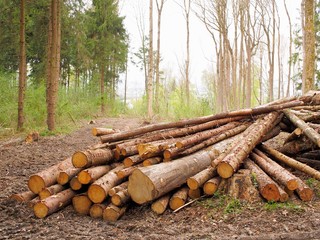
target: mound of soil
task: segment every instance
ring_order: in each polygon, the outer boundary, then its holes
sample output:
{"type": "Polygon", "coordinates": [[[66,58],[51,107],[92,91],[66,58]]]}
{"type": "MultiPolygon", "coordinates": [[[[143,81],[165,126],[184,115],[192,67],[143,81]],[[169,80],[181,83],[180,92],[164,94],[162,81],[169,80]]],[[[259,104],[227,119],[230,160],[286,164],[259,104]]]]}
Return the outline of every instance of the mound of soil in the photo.
{"type": "Polygon", "coordinates": [[[119,221],[112,223],[76,214],[70,206],[44,219],[38,219],[33,215],[33,211],[24,204],[7,198],[12,194],[27,191],[27,182],[30,175],[40,171],[72,155],[77,150],[81,150],[100,141],[91,135],[91,127],[111,127],[119,129],[134,128],[142,124],[139,119],[108,118],[110,119],[97,120],[95,124],[84,124],[82,128],[68,135],[40,137],[38,141],[29,144],[19,141],[0,142],[0,239],[115,239],[320,239],[320,189],[317,190],[314,200],[308,203],[304,203],[297,199],[292,198],[288,204],[265,203],[247,204],[228,199],[224,196],[202,199],[176,213],[168,210],[161,216],[154,214],[148,205],[139,206],[134,204],[119,221]]]}

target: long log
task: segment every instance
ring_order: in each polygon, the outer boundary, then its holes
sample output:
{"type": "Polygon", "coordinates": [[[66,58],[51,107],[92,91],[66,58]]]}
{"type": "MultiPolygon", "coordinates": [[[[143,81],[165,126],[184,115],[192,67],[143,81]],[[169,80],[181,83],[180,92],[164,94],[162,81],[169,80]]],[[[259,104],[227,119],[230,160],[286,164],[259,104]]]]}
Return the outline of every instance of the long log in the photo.
{"type": "Polygon", "coordinates": [[[90,208],[89,215],[94,218],[102,218],[103,214],[104,211],[107,206],[106,204],[93,204],[90,208]]]}
{"type": "Polygon", "coordinates": [[[82,184],[88,184],[92,183],[99,178],[104,175],[112,169],[112,166],[110,165],[105,165],[101,166],[97,166],[93,167],[83,170],[77,175],[78,181],[82,184]]]}
{"type": "Polygon", "coordinates": [[[320,147],[320,134],[318,133],[304,121],[302,120],[290,111],[291,110],[285,109],[287,110],[283,110],[283,111],[286,116],[294,125],[302,130],[304,135],[305,135],[314,143],[319,147],[320,147]]]}
{"type": "Polygon", "coordinates": [[[318,149],[319,150],[314,150],[301,154],[301,157],[306,158],[317,160],[320,160],[320,150],[318,149]]]}
{"type": "Polygon", "coordinates": [[[72,163],[74,167],[81,168],[86,168],[99,165],[106,164],[111,161],[113,160],[113,151],[109,149],[96,149],[94,150],[78,151],[73,154],[72,159],[72,163]]]}
{"type": "Polygon", "coordinates": [[[221,143],[213,146],[204,151],[200,151],[196,153],[171,162],[163,163],[137,169],[130,175],[129,179],[128,190],[131,196],[132,200],[139,204],[142,204],[151,201],[160,197],[172,190],[182,185],[190,177],[201,171],[210,165],[211,161],[218,156],[225,147],[225,145],[221,143]]]}
{"type": "Polygon", "coordinates": [[[264,198],[269,201],[278,201],[280,200],[280,196],[279,187],[267,174],[252,161],[250,159],[246,159],[244,162],[244,166],[245,168],[250,170],[253,175],[258,183],[258,187],[259,191],[263,198],[264,198]]]}
{"type": "Polygon", "coordinates": [[[169,203],[170,208],[173,210],[175,210],[182,206],[186,203],[188,196],[188,189],[187,187],[183,187],[179,189],[171,196],[169,203]]]}
{"type": "Polygon", "coordinates": [[[318,160],[311,159],[299,157],[294,158],[300,162],[307,164],[309,166],[318,170],[320,170],[320,161],[318,160]]]}
{"type": "Polygon", "coordinates": [[[207,181],[216,175],[216,168],[210,165],[209,167],[201,171],[195,175],[187,179],[187,184],[190,189],[194,190],[199,188],[207,181]]]}
{"type": "Polygon", "coordinates": [[[56,183],[57,179],[58,176],[61,171],[65,171],[67,169],[72,168],[71,158],[68,158],[64,160],[40,172],[32,175],[29,179],[28,184],[29,189],[34,193],[37,194],[44,188],[52,185],[56,183]]]}
{"type": "Polygon", "coordinates": [[[119,179],[116,173],[118,171],[124,168],[123,164],[113,169],[100,178],[90,185],[90,186],[88,190],[88,195],[90,199],[93,203],[102,203],[106,198],[109,190],[113,187],[121,183],[123,179],[119,179]]]}
{"type": "Polygon", "coordinates": [[[111,134],[118,132],[120,132],[120,131],[115,129],[109,128],[92,128],[92,135],[95,136],[99,136],[111,134]]]}
{"type": "Polygon", "coordinates": [[[316,146],[310,139],[303,137],[300,139],[296,139],[298,140],[291,141],[282,146],[279,150],[281,152],[288,155],[295,155],[301,152],[313,149],[314,148],[316,148],[316,146]]]}
{"type": "Polygon", "coordinates": [[[260,146],[263,151],[272,156],[279,161],[293,168],[301,171],[313,177],[318,180],[320,180],[320,172],[312,168],[307,165],[293,159],[270,147],[264,144],[263,144],[260,146]]]}
{"type": "Polygon", "coordinates": [[[274,112],[269,114],[265,117],[258,120],[248,128],[246,129],[245,134],[247,134],[246,139],[244,139],[234,148],[231,151],[217,166],[217,171],[220,176],[224,178],[229,178],[238,170],[240,166],[254,148],[262,139],[265,134],[271,129],[272,129],[279,115],[277,112],[274,112]]]}
{"type": "Polygon", "coordinates": [[[57,179],[57,183],[61,184],[59,185],[64,185],[66,184],[75,176],[82,170],[84,169],[82,168],[77,168],[73,166],[63,171],[60,171],[58,176],[57,179]]]}
{"type": "Polygon", "coordinates": [[[66,187],[59,184],[54,184],[56,185],[53,185],[49,187],[45,188],[39,192],[39,196],[40,200],[42,200],[52,195],[54,195],[66,189],[66,187]]]}
{"type": "Polygon", "coordinates": [[[89,198],[87,194],[88,193],[82,193],[84,194],[79,194],[73,197],[72,200],[72,204],[75,211],[80,214],[85,215],[89,215],[92,202],[89,198]]]}
{"type": "Polygon", "coordinates": [[[167,208],[167,207],[169,203],[170,198],[170,194],[167,194],[163,196],[154,201],[151,206],[152,211],[159,215],[163,214],[167,208]]]}
{"type": "Polygon", "coordinates": [[[297,100],[298,101],[293,101],[282,104],[269,106],[261,106],[259,107],[234,111],[221,113],[215,115],[205,116],[191,119],[176,121],[178,122],[161,123],[149,125],[138,128],[131,130],[100,137],[102,142],[109,142],[118,141],[124,139],[126,139],[149,132],[168,128],[181,127],[188,125],[200,124],[215,120],[235,117],[244,116],[246,117],[249,116],[262,114],[293,107],[303,105],[304,102],[297,100]]]}
{"type": "Polygon", "coordinates": [[[15,194],[12,194],[10,197],[10,198],[20,202],[28,202],[35,198],[37,195],[31,191],[26,191],[24,192],[19,193],[15,194]]]}
{"type": "Polygon", "coordinates": [[[71,200],[75,196],[75,192],[71,189],[67,189],[55,195],[53,195],[41,201],[36,203],[33,208],[35,216],[39,218],[43,218],[61,209],[70,204],[71,200]]]}
{"type": "Polygon", "coordinates": [[[215,191],[216,192],[221,181],[221,177],[219,176],[215,176],[217,177],[214,177],[205,182],[203,186],[203,190],[206,195],[210,196],[214,195],[215,191]]]}
{"type": "Polygon", "coordinates": [[[275,162],[271,159],[267,157],[264,153],[257,149],[253,149],[255,151],[250,154],[250,158],[265,172],[271,177],[279,183],[285,186],[290,190],[295,190],[298,186],[298,182],[297,177],[292,174],[287,170],[275,162]]]}
{"type": "Polygon", "coordinates": [[[111,203],[105,209],[103,213],[103,219],[107,221],[115,222],[116,221],[123,216],[128,207],[127,205],[122,207],[118,207],[111,203]]]}

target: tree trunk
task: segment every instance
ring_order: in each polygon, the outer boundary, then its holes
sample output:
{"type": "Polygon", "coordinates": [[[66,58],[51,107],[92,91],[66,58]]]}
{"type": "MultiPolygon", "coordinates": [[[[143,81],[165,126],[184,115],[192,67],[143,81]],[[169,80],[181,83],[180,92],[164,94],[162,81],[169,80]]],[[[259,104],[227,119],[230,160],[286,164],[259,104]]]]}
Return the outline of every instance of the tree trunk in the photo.
{"type": "Polygon", "coordinates": [[[81,184],[88,184],[92,183],[96,180],[104,175],[112,169],[112,166],[108,165],[104,165],[100,166],[92,167],[91,168],[83,170],[77,175],[78,179],[81,184]]]}
{"type": "Polygon", "coordinates": [[[104,81],[105,75],[105,67],[106,66],[102,65],[100,67],[100,88],[101,104],[101,113],[104,114],[105,112],[105,85],[104,81]]]}
{"type": "Polygon", "coordinates": [[[151,119],[152,119],[153,115],[153,64],[154,66],[153,59],[153,0],[150,0],[149,3],[149,53],[148,72],[148,83],[147,90],[148,88],[147,95],[147,100],[148,118],[151,119]]]}
{"type": "Polygon", "coordinates": [[[258,188],[260,193],[263,197],[264,198],[269,201],[279,201],[280,199],[280,193],[277,184],[264,172],[252,161],[249,159],[245,159],[244,164],[245,168],[249,169],[254,176],[256,180],[258,183],[258,188]]]}
{"type": "Polygon", "coordinates": [[[188,196],[188,188],[186,187],[182,187],[175,192],[170,199],[169,204],[170,208],[173,210],[175,210],[182,206],[186,203],[188,196]]]}
{"type": "Polygon", "coordinates": [[[92,204],[92,202],[89,198],[87,194],[88,193],[82,193],[84,194],[79,194],[73,197],[72,199],[72,203],[74,210],[78,213],[82,215],[89,215],[92,204]]]}
{"type": "Polygon", "coordinates": [[[38,173],[34,174],[29,178],[28,185],[29,189],[36,194],[37,194],[43,189],[56,183],[58,175],[59,175],[60,171],[64,171],[67,169],[72,168],[71,159],[72,158],[68,158],[38,173]]]}
{"type": "Polygon", "coordinates": [[[297,177],[296,177],[287,170],[269,158],[256,148],[250,155],[251,159],[265,172],[276,181],[280,184],[286,187],[290,190],[295,190],[298,186],[297,177]]]}
{"type": "Polygon", "coordinates": [[[155,201],[152,203],[151,207],[152,211],[158,214],[159,215],[163,214],[167,208],[167,207],[169,203],[170,198],[170,194],[167,194],[159,198],[155,201]]]}
{"type": "Polygon", "coordinates": [[[302,86],[302,93],[305,93],[311,90],[315,89],[314,79],[315,77],[315,67],[316,57],[315,59],[316,50],[315,46],[316,40],[315,34],[314,17],[315,12],[314,9],[314,0],[304,0],[305,5],[304,6],[304,26],[302,26],[304,35],[303,38],[303,63],[302,86]]]}
{"type": "Polygon", "coordinates": [[[113,154],[112,150],[108,149],[94,149],[96,150],[91,150],[81,151],[75,152],[72,157],[72,163],[74,167],[81,168],[87,168],[91,166],[95,166],[105,164],[113,160],[113,154]]]}
{"type": "Polygon", "coordinates": [[[46,198],[56,194],[66,189],[66,187],[59,184],[54,184],[56,185],[53,185],[49,187],[45,188],[39,192],[39,196],[40,200],[42,200],[46,198]]]}
{"type": "Polygon", "coordinates": [[[193,176],[187,179],[187,184],[190,189],[194,190],[199,188],[207,181],[216,175],[216,168],[209,166],[209,167],[205,169],[193,176]]]}
{"type": "Polygon", "coordinates": [[[43,218],[61,209],[69,204],[74,196],[75,196],[75,192],[71,189],[67,189],[55,195],[49,197],[35,204],[33,208],[35,216],[39,218],[43,218]]]}
{"type": "Polygon", "coordinates": [[[118,207],[113,204],[109,204],[105,209],[103,213],[103,219],[107,221],[115,222],[116,221],[123,216],[128,206],[127,205],[122,207],[118,207]]]}
{"type": "Polygon", "coordinates": [[[320,172],[312,168],[305,164],[299,162],[295,160],[268,146],[264,144],[262,144],[261,147],[262,150],[268,154],[272,156],[279,161],[287,165],[288,166],[303,172],[315,178],[316,179],[320,180],[320,172]]]}
{"type": "Polygon", "coordinates": [[[27,78],[27,74],[26,53],[25,32],[25,0],[20,0],[20,42],[19,73],[19,87],[18,108],[18,122],[17,129],[20,130],[23,128],[24,120],[24,102],[27,78]]]}
{"type": "Polygon", "coordinates": [[[219,176],[215,176],[217,177],[212,178],[205,182],[203,186],[203,190],[206,195],[211,196],[216,192],[221,181],[221,177],[219,176]]]}
{"type": "Polygon", "coordinates": [[[269,114],[265,117],[258,120],[247,129],[244,134],[248,133],[245,139],[241,140],[235,148],[233,148],[231,152],[218,164],[217,169],[219,175],[224,178],[228,178],[232,176],[239,168],[242,163],[248,156],[248,155],[261,140],[266,133],[273,127],[275,122],[279,116],[279,113],[275,112],[269,114]]]}
{"type": "Polygon", "coordinates": [[[118,171],[124,168],[124,166],[120,165],[109,172],[91,184],[88,190],[88,195],[91,201],[95,203],[102,203],[108,195],[108,191],[115,186],[121,183],[123,179],[119,179],[116,173],[118,171]]]}
{"type": "Polygon", "coordinates": [[[287,155],[295,155],[299,153],[308,150],[312,150],[310,149],[316,148],[316,146],[311,140],[306,138],[307,137],[303,137],[302,139],[295,140],[285,144],[279,149],[278,150],[283,153],[287,155]]]}
{"type": "Polygon", "coordinates": [[[289,49],[289,59],[288,63],[289,63],[288,69],[288,73],[287,82],[288,80],[286,95],[288,97],[290,93],[290,86],[291,78],[292,58],[291,60],[292,52],[292,45],[293,41],[292,34],[292,27],[290,15],[287,8],[286,1],[287,0],[284,0],[284,5],[287,17],[288,17],[289,27],[290,38],[289,49]]]}

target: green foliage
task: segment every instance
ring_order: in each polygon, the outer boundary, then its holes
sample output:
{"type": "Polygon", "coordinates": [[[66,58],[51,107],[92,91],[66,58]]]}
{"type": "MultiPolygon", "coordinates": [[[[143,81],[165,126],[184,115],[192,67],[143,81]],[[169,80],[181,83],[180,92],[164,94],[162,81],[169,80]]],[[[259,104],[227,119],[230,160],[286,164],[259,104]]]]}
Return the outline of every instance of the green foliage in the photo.
{"type": "Polygon", "coordinates": [[[316,196],[319,197],[320,197],[320,181],[313,178],[310,178],[306,180],[306,184],[311,188],[313,189],[316,196]]]}
{"type": "Polygon", "coordinates": [[[281,209],[284,209],[290,211],[296,212],[300,212],[304,211],[303,207],[299,205],[297,205],[291,202],[284,202],[284,203],[272,201],[269,201],[264,205],[264,209],[268,211],[273,211],[281,209]]]}
{"type": "Polygon", "coordinates": [[[242,206],[242,204],[239,199],[231,199],[228,203],[224,210],[225,211],[223,212],[228,214],[233,213],[233,214],[241,212],[242,206]]]}

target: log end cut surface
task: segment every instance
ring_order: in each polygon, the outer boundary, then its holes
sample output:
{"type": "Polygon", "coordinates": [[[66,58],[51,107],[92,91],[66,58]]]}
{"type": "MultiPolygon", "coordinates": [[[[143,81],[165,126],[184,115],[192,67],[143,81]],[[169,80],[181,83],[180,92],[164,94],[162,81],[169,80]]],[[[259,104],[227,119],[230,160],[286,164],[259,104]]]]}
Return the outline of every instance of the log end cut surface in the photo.
{"type": "Polygon", "coordinates": [[[50,196],[51,196],[51,194],[49,190],[48,189],[44,189],[39,192],[39,196],[40,200],[42,200],[50,196]]]}
{"type": "Polygon", "coordinates": [[[205,194],[210,196],[214,194],[217,190],[218,186],[217,184],[210,182],[208,182],[204,184],[203,189],[203,190],[205,194]]]}
{"type": "Polygon", "coordinates": [[[138,169],[135,169],[129,178],[128,189],[128,191],[133,201],[139,204],[142,204],[150,201],[153,200],[156,193],[155,187],[150,179],[145,175],[138,169]]]}
{"type": "Polygon", "coordinates": [[[298,188],[298,182],[294,179],[290,180],[287,182],[287,188],[290,190],[294,190],[298,188]]]}
{"type": "Polygon", "coordinates": [[[269,184],[265,185],[261,193],[264,198],[268,201],[279,201],[280,199],[280,194],[278,188],[277,189],[276,185],[272,184],[269,184]]]}
{"type": "Polygon", "coordinates": [[[176,197],[172,197],[170,200],[169,205],[172,210],[176,210],[177,209],[185,204],[185,201],[183,199],[176,197]]]}
{"type": "Polygon", "coordinates": [[[69,182],[69,175],[65,172],[60,172],[57,178],[57,182],[61,185],[64,185],[69,182]]]}
{"type": "Polygon", "coordinates": [[[190,189],[194,190],[199,188],[199,185],[197,181],[193,178],[189,178],[188,180],[187,178],[187,184],[190,189]]]}
{"type": "Polygon", "coordinates": [[[33,193],[37,194],[43,189],[45,188],[45,184],[44,180],[39,176],[37,175],[33,175],[29,178],[28,185],[29,188],[33,193]]]}
{"type": "Polygon", "coordinates": [[[93,184],[89,187],[88,191],[88,195],[90,199],[93,203],[102,203],[107,196],[104,190],[101,186],[93,184]]]}
{"type": "Polygon", "coordinates": [[[311,201],[313,197],[313,191],[309,188],[302,188],[304,189],[300,189],[298,194],[301,200],[306,202],[307,201],[311,201]]]}
{"type": "Polygon", "coordinates": [[[104,208],[99,204],[95,204],[91,206],[90,211],[90,213],[89,211],[91,217],[96,218],[101,218],[103,215],[104,208]]]}
{"type": "Polygon", "coordinates": [[[35,216],[39,218],[45,218],[47,215],[49,210],[47,206],[43,203],[41,202],[39,202],[35,204],[33,208],[35,216]]]}
{"type": "Polygon", "coordinates": [[[73,197],[72,202],[73,207],[77,213],[85,215],[88,215],[91,207],[92,203],[88,197],[89,196],[83,195],[80,195],[73,197]]]}
{"type": "Polygon", "coordinates": [[[89,184],[92,179],[90,175],[87,171],[81,171],[78,175],[78,179],[80,183],[85,184],[89,184]]]}
{"type": "Polygon", "coordinates": [[[72,163],[74,167],[81,168],[86,166],[88,162],[87,156],[82,152],[78,151],[80,152],[75,152],[72,157],[72,163]]]}
{"type": "Polygon", "coordinates": [[[223,178],[228,178],[232,176],[234,172],[234,170],[231,165],[225,162],[221,162],[217,167],[217,171],[219,175],[223,178]]]}

